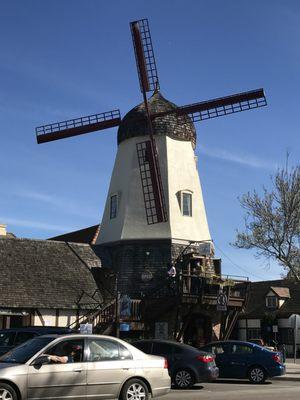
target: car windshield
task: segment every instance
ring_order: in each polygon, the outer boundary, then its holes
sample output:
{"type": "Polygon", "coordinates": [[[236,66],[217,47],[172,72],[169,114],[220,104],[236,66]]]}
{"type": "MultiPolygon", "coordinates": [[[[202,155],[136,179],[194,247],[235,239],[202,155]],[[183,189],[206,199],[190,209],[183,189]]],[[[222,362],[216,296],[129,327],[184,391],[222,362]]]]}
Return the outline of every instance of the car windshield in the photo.
{"type": "Polygon", "coordinates": [[[49,343],[56,338],[50,337],[39,337],[30,340],[22,344],[1,356],[0,358],[0,362],[11,363],[18,363],[23,364],[25,363],[38,352],[49,343]]]}

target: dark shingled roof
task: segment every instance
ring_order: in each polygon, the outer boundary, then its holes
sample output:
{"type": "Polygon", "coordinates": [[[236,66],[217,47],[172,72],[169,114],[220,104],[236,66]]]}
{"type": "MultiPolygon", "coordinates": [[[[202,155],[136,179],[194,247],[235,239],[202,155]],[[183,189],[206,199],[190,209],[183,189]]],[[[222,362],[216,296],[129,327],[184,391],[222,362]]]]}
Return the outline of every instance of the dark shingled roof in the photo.
{"type": "MultiPolygon", "coordinates": [[[[196,142],[196,131],[194,125],[188,116],[178,116],[174,113],[153,119],[153,129],[155,135],[166,135],[177,140],[191,141],[195,148],[196,142]]],[[[148,127],[144,103],[141,103],[126,114],[121,123],[118,130],[118,144],[127,139],[132,137],[149,135],[148,127]]],[[[176,110],[177,106],[173,103],[165,99],[159,91],[156,91],[148,101],[150,113],[154,113],[163,112],[172,110],[176,110]]]]}
{"type": "Polygon", "coordinates": [[[248,304],[245,311],[241,316],[241,318],[247,317],[248,318],[263,318],[266,313],[269,314],[271,311],[275,315],[282,318],[286,318],[293,314],[300,314],[300,283],[295,282],[290,280],[275,280],[273,281],[269,281],[255,282],[251,283],[248,304]],[[280,294],[283,289],[286,295],[286,288],[289,288],[290,298],[286,298],[285,302],[280,308],[273,311],[266,307],[266,296],[270,290],[275,290],[273,288],[280,289],[280,294]]]}
{"type": "Polygon", "coordinates": [[[0,239],[0,307],[45,308],[75,309],[79,300],[83,309],[95,308],[102,300],[99,292],[92,298],[97,289],[97,286],[91,272],[91,267],[100,267],[100,260],[89,245],[40,240],[22,239],[12,239],[0,239]]]}
{"type": "Polygon", "coordinates": [[[48,239],[51,240],[69,242],[78,243],[82,243],[95,244],[98,235],[100,230],[100,225],[98,224],[93,226],[92,226],[82,229],[64,234],[50,238],[48,239]]]}

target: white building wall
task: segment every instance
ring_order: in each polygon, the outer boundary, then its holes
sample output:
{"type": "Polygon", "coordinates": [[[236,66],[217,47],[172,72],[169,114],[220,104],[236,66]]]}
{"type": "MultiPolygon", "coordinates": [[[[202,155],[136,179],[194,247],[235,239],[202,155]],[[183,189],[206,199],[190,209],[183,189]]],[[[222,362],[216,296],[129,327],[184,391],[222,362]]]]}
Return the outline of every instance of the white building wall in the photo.
{"type": "MultiPolygon", "coordinates": [[[[39,313],[41,314],[41,318],[36,311],[33,320],[33,325],[36,326],[56,326],[56,309],[39,309],[39,313]]],[[[75,321],[77,317],[77,313],[76,310],[59,310],[58,324],[57,326],[64,327],[65,327],[71,324],[75,321]]],[[[79,316],[85,315],[88,311],[81,310],[79,316]]]]}
{"type": "Polygon", "coordinates": [[[177,140],[166,137],[168,164],[168,172],[169,212],[171,235],[172,239],[200,241],[206,240],[209,241],[211,240],[202,193],[195,155],[191,142],[177,140]],[[183,216],[178,200],[178,193],[181,191],[188,191],[192,192],[192,217],[188,216],[183,216]]]}
{"type": "Polygon", "coordinates": [[[36,326],[44,326],[42,325],[51,326],[55,326],[56,324],[56,311],[52,309],[39,309],[40,316],[37,312],[35,312],[34,317],[34,321],[33,325],[36,326]],[[43,322],[44,320],[44,324],[43,322]]]}
{"type": "Polygon", "coordinates": [[[119,146],[112,175],[104,212],[101,224],[101,233],[98,237],[97,244],[132,239],[167,239],[189,241],[211,240],[206,215],[195,157],[191,142],[176,140],[163,135],[155,138],[157,146],[164,192],[169,218],[168,222],[150,225],[147,224],[143,194],[137,156],[136,144],[150,139],[146,137],[134,137],[121,142],[119,146]],[[188,189],[192,193],[193,217],[182,216],[178,201],[177,193],[188,189]],[[118,213],[116,218],[110,220],[110,196],[118,193],[119,201],[118,213]]]}

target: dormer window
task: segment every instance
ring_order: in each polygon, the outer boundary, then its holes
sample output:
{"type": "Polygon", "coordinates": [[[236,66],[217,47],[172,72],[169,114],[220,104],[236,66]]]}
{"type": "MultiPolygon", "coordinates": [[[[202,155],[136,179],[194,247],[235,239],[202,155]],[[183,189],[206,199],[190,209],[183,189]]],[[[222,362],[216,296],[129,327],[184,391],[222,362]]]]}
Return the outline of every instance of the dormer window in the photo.
{"type": "Polygon", "coordinates": [[[267,296],[266,299],[266,307],[271,309],[275,309],[278,308],[278,300],[277,296],[267,296]]]}
{"type": "Polygon", "coordinates": [[[290,298],[290,292],[288,287],[275,287],[271,286],[267,294],[266,295],[266,307],[270,309],[279,309],[285,302],[287,300],[290,298]]]}

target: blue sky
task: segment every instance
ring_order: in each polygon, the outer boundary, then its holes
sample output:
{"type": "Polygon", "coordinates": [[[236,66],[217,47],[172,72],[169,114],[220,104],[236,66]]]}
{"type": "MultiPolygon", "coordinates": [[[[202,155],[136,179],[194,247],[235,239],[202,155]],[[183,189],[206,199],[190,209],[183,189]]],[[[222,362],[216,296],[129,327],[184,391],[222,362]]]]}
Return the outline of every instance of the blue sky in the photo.
{"type": "Polygon", "coordinates": [[[197,124],[199,169],[210,228],[218,254],[223,260],[223,272],[238,275],[248,275],[253,280],[278,278],[282,270],[274,263],[268,264],[262,259],[256,259],[252,252],[232,248],[229,243],[234,240],[236,229],[243,226],[243,212],[238,201],[238,195],[270,185],[270,176],[285,163],[286,152],[290,151],[290,165],[299,164],[300,142],[299,136],[300,48],[300,2],[296,0],[266,0],[262,1],[220,0],[111,1],[77,0],[26,1],[2,0],[0,4],[0,182],[0,223],[8,223],[8,230],[20,237],[45,238],[98,223],[101,217],[117,146],[115,129],[41,145],[36,145],[34,127],[42,124],[119,108],[123,116],[128,110],[141,101],[129,28],[129,21],[147,17],[150,25],[160,79],[162,93],[170,100],[181,105],[248,90],[265,87],[269,107],[219,118],[197,124]]]}

